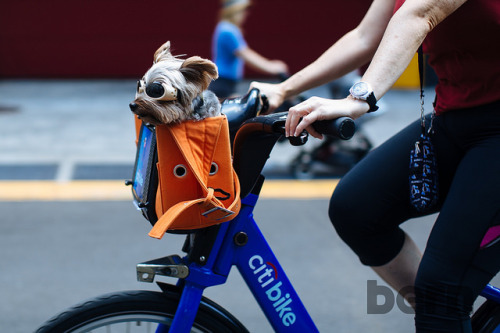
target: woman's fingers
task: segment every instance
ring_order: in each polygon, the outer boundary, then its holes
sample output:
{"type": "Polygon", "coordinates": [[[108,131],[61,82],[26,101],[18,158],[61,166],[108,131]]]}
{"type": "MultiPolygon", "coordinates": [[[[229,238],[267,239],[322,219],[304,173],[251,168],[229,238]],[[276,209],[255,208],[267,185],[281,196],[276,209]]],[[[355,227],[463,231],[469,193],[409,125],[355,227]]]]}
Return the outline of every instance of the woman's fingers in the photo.
{"type": "Polygon", "coordinates": [[[285,125],[286,136],[299,136],[305,129],[313,136],[317,138],[322,138],[322,135],[311,126],[314,122],[322,120],[336,119],[345,116],[351,117],[353,119],[357,119],[368,111],[369,106],[366,102],[348,98],[340,99],[328,99],[317,97],[311,97],[311,98],[291,108],[290,108],[285,125]]]}
{"type": "Polygon", "coordinates": [[[292,136],[296,136],[296,129],[301,119],[308,115],[312,111],[311,107],[307,105],[307,101],[305,101],[291,108],[290,107],[285,125],[285,134],[287,137],[292,136]]]}
{"type": "Polygon", "coordinates": [[[250,85],[249,91],[254,88],[259,89],[261,95],[266,96],[269,104],[269,107],[266,113],[270,113],[280,106],[282,102],[281,96],[279,92],[278,86],[275,84],[271,84],[253,81],[250,85]]]}
{"type": "Polygon", "coordinates": [[[293,136],[299,136],[302,132],[308,128],[310,128],[313,123],[317,120],[318,120],[318,112],[316,111],[308,114],[303,117],[301,121],[299,121],[296,127],[294,132],[291,132],[293,136]]]}
{"type": "Polygon", "coordinates": [[[323,135],[319,133],[314,129],[312,125],[310,125],[306,127],[306,130],[309,134],[318,139],[323,139],[323,135]]]}
{"type": "MultiPolygon", "coordinates": [[[[289,111],[285,127],[286,136],[299,136],[302,131],[307,128],[313,123],[317,120],[321,112],[318,108],[319,104],[319,98],[313,97],[291,108],[289,111]]],[[[321,135],[312,129],[311,128],[312,135],[316,137],[321,135]]]]}

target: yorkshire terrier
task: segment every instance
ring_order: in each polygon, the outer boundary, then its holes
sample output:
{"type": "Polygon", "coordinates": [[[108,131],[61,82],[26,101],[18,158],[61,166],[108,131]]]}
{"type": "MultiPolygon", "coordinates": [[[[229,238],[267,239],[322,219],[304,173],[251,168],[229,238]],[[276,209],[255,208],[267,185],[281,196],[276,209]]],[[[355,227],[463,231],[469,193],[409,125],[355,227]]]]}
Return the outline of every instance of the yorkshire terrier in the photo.
{"type": "Polygon", "coordinates": [[[170,51],[170,42],[168,41],[155,52],[153,65],[145,74],[143,78],[138,82],[135,100],[129,104],[130,110],[146,123],[150,123],[155,125],[177,123],[188,120],[197,120],[220,115],[220,104],[216,95],[207,89],[211,81],[218,78],[218,71],[216,65],[209,60],[196,56],[191,57],[184,60],[172,55],[170,51]]]}

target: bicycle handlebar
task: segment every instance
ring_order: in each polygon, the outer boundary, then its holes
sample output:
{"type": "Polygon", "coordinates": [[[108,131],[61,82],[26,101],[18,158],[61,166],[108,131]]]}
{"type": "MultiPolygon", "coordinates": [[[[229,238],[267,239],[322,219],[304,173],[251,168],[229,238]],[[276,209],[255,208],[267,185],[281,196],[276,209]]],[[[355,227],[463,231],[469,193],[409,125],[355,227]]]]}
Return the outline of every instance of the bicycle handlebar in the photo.
{"type": "MultiPolygon", "coordinates": [[[[285,132],[285,123],[288,112],[282,112],[263,116],[257,116],[246,121],[239,129],[236,134],[233,147],[234,156],[233,163],[235,170],[239,177],[241,188],[241,197],[248,195],[258,180],[272,149],[277,141],[285,132]]],[[[330,135],[334,135],[345,140],[351,138],[355,131],[354,121],[346,117],[338,119],[318,122],[314,125],[316,130],[321,134],[330,135]]],[[[289,137],[291,145],[303,145],[307,140],[308,134],[305,130],[299,137],[289,137]]]]}
{"type": "MultiPolygon", "coordinates": [[[[284,126],[288,112],[276,112],[272,114],[255,118],[259,114],[267,112],[268,102],[266,96],[260,94],[259,90],[254,88],[245,95],[237,98],[227,99],[222,103],[221,108],[222,112],[226,114],[229,124],[232,139],[245,121],[251,123],[260,123],[264,126],[270,126],[265,132],[274,132],[278,134],[285,134],[284,126]]],[[[345,140],[349,139],[354,135],[355,129],[355,125],[353,120],[347,117],[342,117],[334,120],[329,120],[319,121],[313,124],[313,128],[319,133],[326,135],[335,136],[345,140]]],[[[294,144],[299,145],[305,143],[300,140],[294,144]]],[[[304,133],[300,136],[306,140],[307,134],[304,133]]],[[[297,140],[291,137],[292,144],[297,140]]]]}
{"type": "MultiPolygon", "coordinates": [[[[354,121],[348,117],[343,117],[333,120],[324,120],[315,122],[312,126],[318,133],[331,136],[335,136],[345,140],[351,139],[356,130],[354,121]]],[[[259,131],[267,133],[272,133],[281,135],[285,134],[285,123],[287,118],[288,112],[281,112],[252,118],[246,121],[241,127],[242,128],[251,124],[260,124],[259,127],[252,127],[254,131],[259,131]]]]}
{"type": "Polygon", "coordinates": [[[347,140],[352,138],[356,130],[355,122],[351,118],[347,117],[343,117],[333,120],[326,120],[314,122],[312,126],[318,133],[326,135],[335,136],[340,138],[344,140],[347,140]]]}

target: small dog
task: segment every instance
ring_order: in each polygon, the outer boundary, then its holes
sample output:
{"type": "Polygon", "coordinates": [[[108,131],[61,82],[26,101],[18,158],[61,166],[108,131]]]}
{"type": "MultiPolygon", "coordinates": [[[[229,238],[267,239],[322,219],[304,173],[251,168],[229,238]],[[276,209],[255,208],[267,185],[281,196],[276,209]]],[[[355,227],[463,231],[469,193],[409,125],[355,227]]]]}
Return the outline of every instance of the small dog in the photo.
{"type": "Polygon", "coordinates": [[[153,65],[138,83],[135,99],[129,106],[132,112],[145,122],[155,125],[177,123],[188,120],[199,120],[209,117],[220,115],[220,102],[213,92],[206,90],[211,82],[219,77],[216,65],[209,60],[194,56],[184,60],[172,55],[170,51],[170,42],[168,41],[155,52],[153,65]]]}

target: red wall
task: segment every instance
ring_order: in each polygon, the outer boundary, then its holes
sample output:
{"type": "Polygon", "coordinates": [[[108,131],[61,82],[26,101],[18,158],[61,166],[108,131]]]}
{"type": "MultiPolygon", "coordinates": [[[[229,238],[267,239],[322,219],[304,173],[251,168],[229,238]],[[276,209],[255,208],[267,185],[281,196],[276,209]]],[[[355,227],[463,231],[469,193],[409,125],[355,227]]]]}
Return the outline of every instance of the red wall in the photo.
{"type": "MultiPolygon", "coordinates": [[[[134,78],[143,74],[151,64],[154,51],[166,40],[170,40],[175,54],[199,55],[210,59],[211,33],[216,23],[219,0],[54,0],[50,1],[30,0],[2,1],[0,16],[0,78],[134,78]]],[[[253,0],[254,5],[244,29],[247,41],[250,46],[267,57],[285,60],[294,72],[311,62],[344,33],[356,25],[372,0],[345,1],[333,0],[253,0]]],[[[256,73],[247,72],[250,77],[256,73]]]]}

